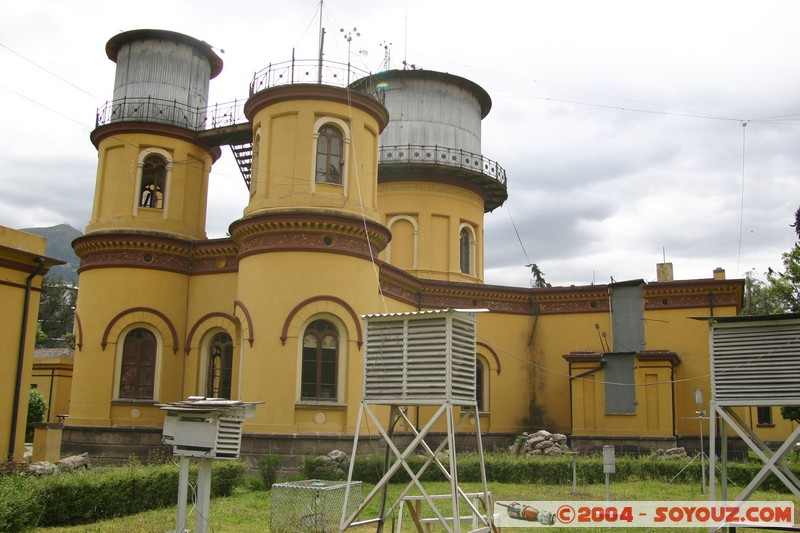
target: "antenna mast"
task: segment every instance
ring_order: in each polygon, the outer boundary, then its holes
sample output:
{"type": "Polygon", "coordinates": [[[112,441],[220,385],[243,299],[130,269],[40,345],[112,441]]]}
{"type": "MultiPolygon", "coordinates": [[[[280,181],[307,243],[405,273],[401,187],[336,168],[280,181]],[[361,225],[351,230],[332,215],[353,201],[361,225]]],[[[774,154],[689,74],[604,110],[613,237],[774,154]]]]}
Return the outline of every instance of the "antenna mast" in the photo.
{"type": "Polygon", "coordinates": [[[323,16],[324,0],[320,0],[319,30],[319,40],[318,63],[318,83],[321,83],[322,79],[323,60],[323,56],[324,40],[325,30],[322,25],[323,16]]]}
{"type": "Polygon", "coordinates": [[[385,70],[390,70],[390,58],[391,52],[390,48],[393,43],[385,41],[381,43],[384,49],[384,59],[381,65],[380,69],[385,70]]]}

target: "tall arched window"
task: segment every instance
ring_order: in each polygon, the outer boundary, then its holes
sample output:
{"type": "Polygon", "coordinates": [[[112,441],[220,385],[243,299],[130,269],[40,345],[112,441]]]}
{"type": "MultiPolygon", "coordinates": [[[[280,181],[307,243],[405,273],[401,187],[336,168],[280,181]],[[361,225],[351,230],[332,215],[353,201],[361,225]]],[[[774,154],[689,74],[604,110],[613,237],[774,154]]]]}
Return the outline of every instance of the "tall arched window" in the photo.
{"type": "Polygon", "coordinates": [[[487,403],[485,393],[486,395],[484,363],[480,357],[476,359],[476,390],[476,398],[478,410],[480,412],[486,412],[487,403]]]}
{"type": "Polygon", "coordinates": [[[471,253],[472,249],[471,236],[469,230],[465,227],[463,227],[460,232],[460,271],[465,274],[471,274],[471,253]]]}
{"type": "Polygon", "coordinates": [[[303,336],[301,388],[301,400],[323,400],[336,401],[337,367],[339,335],[337,329],[331,322],[324,320],[315,320],[307,327],[303,336]]]}
{"type": "Polygon", "coordinates": [[[128,332],[123,342],[119,389],[118,397],[122,399],[153,399],[156,367],[156,360],[158,345],[155,335],[146,328],[136,328],[128,332]]]}
{"type": "Polygon", "coordinates": [[[344,162],[343,152],[344,138],[343,134],[340,129],[331,124],[326,124],[320,128],[318,134],[315,173],[315,180],[319,183],[327,183],[342,184],[342,173],[344,162]]]}
{"type": "Polygon", "coordinates": [[[208,346],[208,366],[206,396],[213,398],[223,398],[230,399],[231,395],[231,386],[233,355],[233,346],[231,337],[228,333],[222,332],[213,336],[208,346]]]}
{"type": "Polygon", "coordinates": [[[143,162],[142,170],[139,206],[148,208],[163,209],[164,205],[164,198],[166,187],[167,163],[165,159],[159,155],[151,154],[146,157],[143,162]]]}

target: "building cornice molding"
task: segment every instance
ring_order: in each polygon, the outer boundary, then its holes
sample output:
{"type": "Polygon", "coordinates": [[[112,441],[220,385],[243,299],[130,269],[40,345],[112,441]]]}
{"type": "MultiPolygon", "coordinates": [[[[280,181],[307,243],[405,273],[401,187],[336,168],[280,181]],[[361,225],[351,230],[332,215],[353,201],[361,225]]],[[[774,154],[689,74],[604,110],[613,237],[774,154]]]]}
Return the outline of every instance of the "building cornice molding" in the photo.
{"type": "Polygon", "coordinates": [[[220,146],[206,145],[197,131],[168,124],[156,122],[136,121],[120,121],[106,124],[97,127],[90,134],[90,139],[95,148],[99,148],[101,142],[107,138],[125,134],[147,134],[168,137],[193,144],[205,150],[210,159],[212,164],[221,157],[222,153],[220,146]]]}
{"type": "Polygon", "coordinates": [[[237,248],[231,239],[223,239],[204,241],[189,241],[144,233],[91,233],[73,240],[73,247],[81,262],[79,272],[95,268],[111,268],[115,267],[155,269],[186,274],[204,274],[238,271],[237,248]]]}
{"type": "Polygon", "coordinates": [[[333,102],[359,109],[371,115],[378,124],[380,134],[389,122],[389,113],[385,106],[372,97],[360,91],[320,84],[290,84],[272,87],[258,92],[248,99],[244,106],[244,114],[252,123],[256,114],[266,107],[286,101],[312,100],[333,102]]]}
{"type": "Polygon", "coordinates": [[[391,237],[389,230],[384,226],[373,221],[343,216],[310,212],[264,214],[242,219],[232,224],[230,228],[232,237],[238,246],[238,258],[261,253],[280,251],[310,251],[351,255],[367,258],[372,258],[386,247],[391,237]]]}

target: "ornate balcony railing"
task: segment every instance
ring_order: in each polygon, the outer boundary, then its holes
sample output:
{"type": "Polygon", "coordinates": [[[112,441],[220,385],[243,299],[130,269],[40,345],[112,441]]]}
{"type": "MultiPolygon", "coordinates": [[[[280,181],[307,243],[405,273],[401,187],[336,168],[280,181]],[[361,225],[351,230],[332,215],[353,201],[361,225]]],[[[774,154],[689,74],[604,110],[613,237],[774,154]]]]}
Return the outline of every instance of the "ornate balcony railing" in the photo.
{"type": "Polygon", "coordinates": [[[135,97],[106,102],[97,112],[96,127],[114,122],[138,121],[155,122],[172,125],[197,131],[235,125],[246,122],[243,110],[244,102],[238,100],[205,108],[193,107],[177,102],[149,97],[135,97]]]}
{"type": "MultiPolygon", "coordinates": [[[[245,102],[238,100],[205,108],[193,107],[174,101],[148,97],[130,97],[108,102],[97,111],[96,127],[114,122],[141,121],[163,123],[198,131],[236,125],[247,121],[243,111],[245,102]]],[[[369,95],[383,103],[383,92],[373,80],[371,74],[349,64],[327,61],[293,59],[289,61],[272,64],[255,74],[250,84],[249,95],[252,96],[258,92],[272,87],[294,84],[320,84],[352,89],[369,95]],[[353,83],[359,79],[358,85],[353,83]]]]}
{"type": "Polygon", "coordinates": [[[379,164],[424,164],[439,165],[469,170],[480,173],[499,182],[502,186],[506,186],[506,172],[498,163],[479,154],[476,154],[459,149],[436,146],[414,145],[397,145],[393,146],[380,146],[379,151],[379,164]]]}
{"type": "Polygon", "coordinates": [[[282,85],[301,84],[318,84],[339,87],[352,87],[356,90],[370,95],[383,103],[383,91],[376,87],[376,83],[371,82],[371,73],[355,67],[349,63],[345,63],[294,58],[288,61],[271,64],[255,74],[250,85],[250,97],[263,90],[282,85]],[[357,80],[364,80],[356,86],[350,85],[357,80]]]}

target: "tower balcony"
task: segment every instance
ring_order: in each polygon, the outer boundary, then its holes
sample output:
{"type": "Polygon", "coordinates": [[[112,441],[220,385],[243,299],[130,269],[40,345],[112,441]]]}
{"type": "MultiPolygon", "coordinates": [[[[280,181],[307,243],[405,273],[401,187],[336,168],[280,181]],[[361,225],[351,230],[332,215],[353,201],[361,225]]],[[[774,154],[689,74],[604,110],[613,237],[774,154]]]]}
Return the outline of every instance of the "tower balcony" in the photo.
{"type": "Polygon", "coordinates": [[[96,127],[118,122],[152,122],[174,126],[191,130],[197,132],[235,126],[247,122],[243,112],[244,101],[236,100],[232,102],[206,107],[194,107],[171,100],[160,99],[152,97],[126,97],[118,100],[108,101],[96,111],[96,127]]]}
{"type": "Polygon", "coordinates": [[[372,74],[347,63],[315,59],[292,59],[287,61],[271,64],[255,74],[250,85],[250,97],[261,91],[278,86],[300,84],[317,84],[350,89],[373,97],[380,102],[384,101],[383,92],[374,79],[372,74]],[[358,84],[353,83],[358,80],[358,84]]]}
{"type": "Polygon", "coordinates": [[[479,188],[485,196],[485,211],[491,211],[503,204],[508,197],[506,171],[497,162],[483,156],[460,149],[446,147],[406,144],[408,145],[379,146],[379,181],[414,178],[409,173],[431,174],[441,176],[453,176],[479,188]]]}

